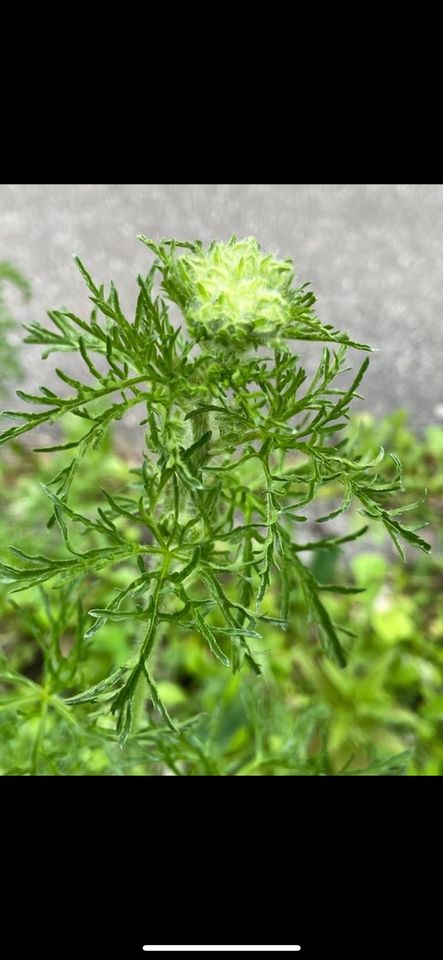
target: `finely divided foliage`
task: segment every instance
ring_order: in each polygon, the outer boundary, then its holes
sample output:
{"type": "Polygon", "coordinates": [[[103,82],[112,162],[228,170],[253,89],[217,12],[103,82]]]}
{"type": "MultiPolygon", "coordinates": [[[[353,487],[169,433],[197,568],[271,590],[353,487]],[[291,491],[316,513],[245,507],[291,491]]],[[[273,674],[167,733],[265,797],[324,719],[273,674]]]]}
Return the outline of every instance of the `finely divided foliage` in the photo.
{"type": "Polygon", "coordinates": [[[124,743],[137,718],[147,692],[169,728],[175,726],[160,698],[152,668],[154,647],[163,633],[194,629],[222,665],[238,672],[243,664],[260,674],[260,658],[256,651],[265,622],[277,623],[284,630],[291,616],[291,597],[301,594],[326,654],[345,667],[347,626],[334,623],[321,597],[324,591],[346,592],[355,588],[317,582],[308,562],[312,551],[352,540],[365,534],[365,525],[345,535],[308,540],[299,533],[308,508],[322,486],[338,481],[343,491],[343,501],[317,523],[333,519],[357,502],[363,517],[381,521],[403,557],[402,540],[428,552],[429,547],[412,526],[404,526],[398,517],[415,505],[389,510],[383,506],[385,496],[402,489],[401,464],[391,453],[392,479],[380,478],[376,468],[386,460],[383,449],[371,463],[354,454],[351,442],[339,439],[369,361],[365,358],[349,387],[335,386],[350,348],[369,352],[370,347],[321,322],[314,311],[315,297],[305,286],[294,288],[292,264],[263,254],[254,239],[213,244],[206,251],[200,243],[156,242],[140,237],[155,257],[147,276],[138,278],[139,293],[133,321],[124,316],[114,284],[107,294],[75,258],[94,305],[88,321],[66,311],[50,311],[52,330],[35,323],[28,328],[27,342],[44,345],[45,357],[54,352],[77,351],[83,360],[85,377],[78,380],[57,369],[68,396],[42,386],[37,396],[17,391],[19,397],[37,409],[3,414],[21,421],[0,435],[2,444],[44,424],[53,424],[69,412],[85,422],[82,439],[40,450],[68,450],[66,464],[44,489],[51,508],[50,524],[57,523],[67,551],[64,560],[12,549],[21,565],[0,564],[0,576],[15,592],[43,584],[65,589],[80,577],[132,559],[135,578],[110,598],[106,607],[91,609],[86,638],[90,640],[109,621],[133,620],[141,639],[133,659],[93,688],[65,701],[69,704],[90,702],[116,716],[120,740],[124,743]],[[68,494],[87,451],[99,446],[111,424],[139,406],[146,444],[125,496],[102,491],[102,505],[93,517],[73,510],[68,494]],[[307,340],[324,344],[317,371],[309,383],[296,351],[298,342],[307,340]],[[91,529],[103,545],[84,551],[76,533],[91,529]],[[168,314],[168,300],[178,304],[188,325],[174,327],[168,314]],[[271,583],[275,586],[281,609],[269,611],[266,602],[271,583]]]}

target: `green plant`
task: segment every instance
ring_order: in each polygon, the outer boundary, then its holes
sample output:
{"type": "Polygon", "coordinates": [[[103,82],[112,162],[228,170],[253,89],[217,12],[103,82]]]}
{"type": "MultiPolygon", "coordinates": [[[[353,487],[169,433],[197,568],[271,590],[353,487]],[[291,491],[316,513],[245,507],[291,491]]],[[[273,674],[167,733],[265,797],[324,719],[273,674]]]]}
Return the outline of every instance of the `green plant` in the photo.
{"type": "MultiPolygon", "coordinates": [[[[416,523],[429,523],[429,537],[433,545],[433,554],[410,554],[405,562],[395,562],[381,536],[377,525],[370,523],[364,546],[351,557],[349,571],[357,584],[365,587],[365,595],[330,597],[332,616],[346,619],[355,626],[356,635],[347,671],[339,673],[330,664],[314,665],[305,652],[298,651],[297,673],[299,687],[313,703],[321,703],[328,716],[328,742],[331,757],[336,768],[361,745],[364,751],[370,747],[380,757],[407,747],[410,751],[407,769],[410,775],[443,775],[443,652],[442,555],[443,427],[434,425],[427,428],[420,437],[408,427],[406,414],[400,410],[381,420],[376,420],[367,413],[354,417],[347,430],[362,453],[371,457],[381,444],[395,447],[400,455],[405,469],[407,491],[413,499],[427,485],[428,491],[426,506],[418,500],[413,512],[416,523]]],[[[340,558],[329,553],[319,557],[314,571],[319,579],[331,578],[340,566],[340,558]]],[[[394,490],[389,496],[389,507],[395,510],[402,497],[394,490]]]]}
{"type": "MultiPolygon", "coordinates": [[[[139,645],[134,655],[88,689],[64,699],[63,706],[93,704],[104,736],[113,737],[108,715],[116,716],[120,743],[156,737],[156,744],[174,742],[186,754],[183,726],[173,721],[154,675],[154,658],[162,634],[199,637],[217,660],[237,674],[244,662],[255,675],[266,669],[263,630],[272,629],[284,642],[301,607],[305,634],[313,625],[326,655],[343,668],[353,632],[330,613],[328,596],[359,593],[362,587],[323,581],[305,558],[355,540],[367,532],[368,523],[343,534],[310,539],[302,533],[315,499],[339,487],[342,501],[314,520],[316,524],[328,523],[356,503],[367,522],[380,521],[403,558],[402,539],[428,553],[429,546],[416,532],[423,524],[403,525],[398,516],[417,505],[387,507],[388,497],[402,490],[402,470],[396,454],[361,455],[356,436],[345,435],[351,406],[369,362],[366,357],[350,385],[334,385],[345,368],[347,349],[370,350],[319,320],[314,310],[315,298],[305,287],[293,287],[292,263],[263,255],[255,239],[212,244],[206,251],[200,243],[155,242],[142,238],[155,257],[146,278],[138,277],[139,294],[133,323],[124,316],[114,285],[106,295],[76,259],[94,304],[89,321],[63,310],[49,313],[54,331],[32,323],[26,341],[44,345],[47,353],[77,351],[89,373],[89,381],[78,380],[57,369],[58,378],[74,392],[66,397],[44,386],[36,396],[17,391],[20,398],[45,409],[7,414],[23,421],[0,435],[3,444],[43,424],[54,424],[70,413],[85,426],[80,438],[39,449],[45,453],[68,453],[65,462],[44,488],[51,505],[50,527],[57,523],[66,549],[60,558],[13,549],[22,566],[0,565],[1,578],[16,592],[47,584],[65,591],[89,577],[108,578],[110,570],[121,570],[125,581],[106,602],[88,610],[93,623],[82,635],[87,647],[106,626],[128,624],[139,645]],[[144,409],[145,448],[124,492],[104,491],[94,516],[72,504],[78,470],[101,445],[111,424],[139,405],[144,409]],[[310,382],[290,344],[310,340],[324,345],[317,370],[310,382]],[[165,728],[140,727],[147,695],[161,716],[165,728]],[[167,300],[179,306],[188,326],[188,333],[170,322],[167,300]]],[[[66,679],[59,670],[56,689],[69,693],[79,682],[74,669],[66,679]]],[[[302,772],[304,759],[299,757],[292,772],[302,772]]],[[[315,772],[330,772],[325,759],[315,772]]]]}
{"type": "MultiPolygon", "coordinates": [[[[153,775],[169,770],[175,775],[340,775],[402,773],[440,776],[443,771],[443,743],[441,719],[443,688],[441,572],[441,481],[443,461],[443,428],[431,427],[422,439],[406,428],[404,415],[400,412],[376,422],[366,414],[353,419],[346,430],[358,433],[365,456],[373,456],[382,442],[402,452],[409,494],[429,485],[429,502],[415,509],[416,521],[430,519],[430,537],[436,548],[432,557],[419,551],[410,552],[406,564],[394,555],[385,539],[380,539],[378,525],[370,523],[367,535],[342,550],[336,547],[315,551],[312,569],[317,579],[324,581],[354,579],[366,592],[358,594],[324,594],[324,602],[333,618],[353,625],[356,635],[348,650],[348,668],[342,670],[315,652],[315,625],[306,623],[306,610],[299,592],[293,594],[289,627],[283,633],[277,625],[262,624],[265,648],[261,678],[244,671],[232,676],[205,649],[196,633],[169,632],[161,643],[156,673],[160,695],[175,719],[178,735],[148,715],[128,738],[124,751],[117,747],[111,718],[89,713],[88,704],[61,712],[47,702],[47,696],[64,697],[72,657],[76,688],[85,689],[128,660],[133,642],[130,621],[110,623],[81,648],[81,657],[76,657],[76,604],[65,604],[59,591],[32,589],[19,595],[20,607],[0,586],[0,645],[7,657],[0,669],[0,773],[4,774],[153,775]],[[63,668],[57,678],[46,661],[60,655],[51,650],[55,640],[61,651],[63,668]],[[57,638],[48,618],[48,603],[57,623],[57,638]],[[41,712],[47,712],[41,736],[41,712]]],[[[47,510],[36,477],[45,483],[62,464],[67,454],[36,454],[17,442],[5,448],[0,464],[0,543],[10,543],[18,526],[22,533],[21,547],[28,552],[43,534],[47,510]]],[[[98,451],[90,451],[70,495],[74,508],[93,510],[97,500],[96,474],[113,494],[124,490],[128,474],[127,443],[109,443],[109,436],[98,451]]],[[[85,576],[75,587],[76,599],[83,606],[102,606],[131,576],[124,566],[85,576]]],[[[66,416],[63,420],[63,442],[72,442],[82,434],[81,420],[66,416]]],[[[47,550],[57,551],[57,528],[46,532],[47,550]]],[[[337,493],[332,483],[326,502],[332,507],[337,493]]],[[[278,595],[274,581],[269,598],[278,605],[278,595]]],[[[393,492],[389,506],[394,506],[399,495],[393,492]]]]}

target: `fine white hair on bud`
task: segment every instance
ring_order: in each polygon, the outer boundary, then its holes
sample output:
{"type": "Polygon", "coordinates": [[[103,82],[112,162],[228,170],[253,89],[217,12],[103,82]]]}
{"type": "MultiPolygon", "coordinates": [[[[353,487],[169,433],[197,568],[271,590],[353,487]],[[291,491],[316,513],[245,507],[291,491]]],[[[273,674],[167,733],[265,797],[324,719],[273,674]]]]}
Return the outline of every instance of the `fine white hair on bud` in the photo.
{"type": "Polygon", "coordinates": [[[227,243],[213,242],[206,250],[200,247],[179,257],[172,266],[169,277],[169,293],[181,306],[191,334],[196,340],[211,340],[224,346],[245,349],[253,345],[275,343],[290,323],[293,294],[291,287],[294,277],[292,260],[280,260],[271,254],[264,254],[255,238],[238,239],[233,236],[227,243]]]}

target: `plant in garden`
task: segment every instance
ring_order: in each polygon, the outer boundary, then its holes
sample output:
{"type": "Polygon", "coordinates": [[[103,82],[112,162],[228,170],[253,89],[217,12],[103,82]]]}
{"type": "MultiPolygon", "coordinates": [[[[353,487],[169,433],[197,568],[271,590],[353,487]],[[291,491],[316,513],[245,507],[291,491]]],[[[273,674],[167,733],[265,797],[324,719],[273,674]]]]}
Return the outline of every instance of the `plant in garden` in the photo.
{"type": "MultiPolygon", "coordinates": [[[[50,525],[57,523],[66,549],[62,559],[12,548],[22,565],[0,564],[0,576],[16,592],[47,583],[64,591],[83,577],[125,565],[129,580],[100,606],[89,609],[90,625],[83,637],[88,644],[110,622],[134,626],[134,652],[127,662],[62,704],[93,703],[97,712],[115,714],[121,743],[138,725],[147,695],[172,732],[176,727],[163,701],[155,677],[155,652],[163,635],[196,633],[222,665],[237,673],[243,665],[260,674],[262,629],[269,623],[281,633],[290,625],[295,605],[302,603],[306,624],[314,624],[325,655],[345,667],[350,628],[333,620],[322,595],[354,593],[362,589],[320,580],[306,557],[364,535],[367,523],[343,535],[308,539],[302,534],[313,501],[333,484],[341,490],[340,502],[315,522],[321,525],[357,504],[366,521],[380,520],[403,557],[403,540],[427,552],[430,546],[417,534],[418,525],[404,525],[398,518],[417,504],[387,508],[387,498],[402,489],[402,468],[395,454],[361,455],[355,437],[343,437],[351,405],[369,363],[366,357],[349,385],[336,385],[350,348],[369,352],[370,347],[321,322],[314,310],[315,298],[306,285],[295,287],[291,261],[264,254],[254,238],[209,245],[142,239],[155,256],[147,277],[138,277],[139,293],[133,322],[124,315],[115,287],[98,287],[77,257],[94,308],[87,321],[66,310],[49,312],[54,330],[35,323],[29,327],[27,341],[44,345],[47,353],[77,351],[85,365],[86,380],[75,379],[58,368],[58,377],[71,391],[68,397],[44,386],[36,396],[17,391],[19,397],[40,409],[5,414],[23,421],[0,435],[1,444],[44,424],[55,423],[69,413],[85,424],[81,438],[40,448],[46,452],[68,450],[66,463],[44,487],[51,509],[50,525]],[[140,407],[145,440],[138,467],[131,470],[125,492],[102,491],[102,502],[93,516],[72,505],[75,477],[81,465],[103,441],[110,425],[135,407],[140,407]],[[316,373],[309,381],[295,346],[308,340],[324,345],[316,373]],[[169,313],[170,302],[178,307],[186,323],[175,327],[169,313]],[[84,550],[77,530],[93,538],[93,545],[84,550]]],[[[76,688],[71,675],[65,689],[76,688]]]]}

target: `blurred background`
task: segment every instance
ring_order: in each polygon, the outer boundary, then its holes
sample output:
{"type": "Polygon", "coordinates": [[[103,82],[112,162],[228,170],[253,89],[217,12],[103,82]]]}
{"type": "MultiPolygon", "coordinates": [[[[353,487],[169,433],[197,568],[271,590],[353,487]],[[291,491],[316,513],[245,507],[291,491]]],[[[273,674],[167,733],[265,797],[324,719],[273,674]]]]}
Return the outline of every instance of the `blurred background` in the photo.
{"type": "MultiPolygon", "coordinates": [[[[375,455],[380,445],[397,453],[404,464],[406,493],[389,504],[418,500],[426,487],[429,496],[409,516],[417,525],[429,524],[424,535],[434,546],[431,558],[409,547],[404,563],[376,525],[350,550],[317,550],[312,569],[320,583],[338,580],[366,589],[364,594],[325,595],[330,616],[351,626],[355,636],[348,644],[349,663],[345,672],[318,655],[303,605],[294,597],[293,620],[286,634],[274,627],[266,633],[265,682],[243,673],[233,677],[211,658],[196,636],[172,637],[162,650],[157,667],[160,695],[177,720],[200,717],[176,745],[153,723],[123,756],[114,743],[111,723],[106,744],[86,715],[78,726],[58,708],[43,717],[38,691],[51,662],[56,690],[63,692],[76,676],[77,690],[97,682],[131,655],[135,638],[119,624],[110,622],[86,649],[81,645],[90,606],[104,606],[128,574],[121,568],[87,584],[80,603],[62,591],[27,591],[12,600],[5,585],[0,585],[0,648],[9,665],[0,676],[0,773],[23,775],[269,774],[406,773],[410,775],[443,775],[443,563],[442,559],[443,467],[443,185],[105,184],[0,184],[0,391],[3,407],[21,406],[14,389],[59,384],[52,370],[59,364],[70,373],[85,369],[72,354],[40,361],[41,347],[22,344],[21,322],[44,321],[46,310],[63,307],[87,317],[91,305],[71,255],[78,254],[97,283],[115,281],[125,312],[135,305],[137,273],[146,273],[150,259],[136,235],[207,241],[254,234],[264,249],[294,260],[298,283],[311,282],[320,319],[377,348],[362,386],[365,401],[356,401],[349,432],[358,431],[362,454],[375,455]],[[37,699],[22,694],[34,685],[37,699]]],[[[61,551],[57,529],[47,529],[48,507],[37,480],[46,481],[65,464],[66,453],[34,455],[35,436],[0,448],[0,557],[10,564],[9,543],[34,553],[43,536],[47,553],[61,551]]],[[[124,428],[89,457],[75,483],[77,509],[95,511],[99,485],[118,492],[126,488],[129,468],[139,465],[140,445],[124,428]]],[[[347,515],[325,525],[315,536],[343,533],[356,519],[347,515]]],[[[77,440],[79,427],[74,417],[63,425],[63,441],[77,440]]],[[[318,351],[303,347],[303,360],[318,360],[318,351]]],[[[354,369],[362,358],[350,352],[354,369]]],[[[326,492],[333,504],[338,491],[326,492]]]]}
{"type": "MultiPolygon", "coordinates": [[[[83,283],[71,260],[73,252],[80,256],[96,280],[107,283],[113,279],[128,310],[135,303],[137,273],[146,271],[147,249],[135,239],[140,232],[155,239],[172,236],[185,239],[227,239],[231,234],[256,236],[263,247],[294,260],[299,282],[310,281],[318,299],[318,312],[323,321],[350,332],[354,338],[379,348],[365,379],[366,408],[378,416],[400,406],[407,410],[415,427],[443,420],[443,394],[441,372],[443,361],[443,185],[162,184],[0,184],[0,259],[10,259],[32,283],[33,305],[25,309],[16,295],[16,316],[42,320],[46,310],[64,306],[78,313],[88,305],[83,283]]],[[[34,385],[38,348],[27,347],[24,359],[29,386],[34,385]]]]}

